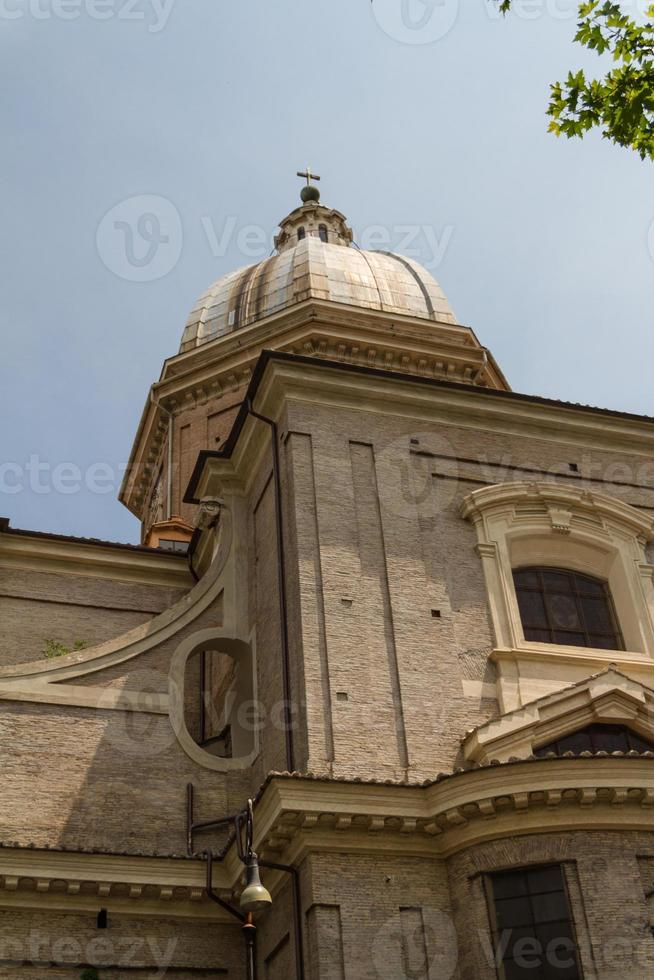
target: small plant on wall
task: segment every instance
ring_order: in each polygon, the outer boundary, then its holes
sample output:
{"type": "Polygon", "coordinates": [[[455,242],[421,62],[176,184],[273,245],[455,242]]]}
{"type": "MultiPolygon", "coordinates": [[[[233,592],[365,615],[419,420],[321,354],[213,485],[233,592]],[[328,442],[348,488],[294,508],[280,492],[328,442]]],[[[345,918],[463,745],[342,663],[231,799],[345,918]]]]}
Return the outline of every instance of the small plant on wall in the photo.
{"type": "Polygon", "coordinates": [[[79,640],[75,641],[72,648],[59,641],[52,639],[47,639],[44,644],[43,655],[47,659],[55,659],[59,657],[64,656],[72,652],[84,650],[87,646],[87,642],[79,640]]]}

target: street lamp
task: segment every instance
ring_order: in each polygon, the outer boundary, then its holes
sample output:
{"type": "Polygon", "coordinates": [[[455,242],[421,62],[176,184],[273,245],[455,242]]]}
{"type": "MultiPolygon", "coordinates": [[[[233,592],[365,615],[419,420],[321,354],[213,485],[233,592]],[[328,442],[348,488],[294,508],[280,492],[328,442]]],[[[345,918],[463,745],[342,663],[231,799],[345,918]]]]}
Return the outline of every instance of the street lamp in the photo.
{"type": "Polygon", "coordinates": [[[212,820],[199,822],[194,821],[194,796],[192,784],[187,784],[187,848],[189,856],[194,856],[194,834],[202,830],[217,829],[222,826],[234,825],[238,857],[245,867],[246,883],[239,900],[239,910],[216,894],[213,889],[213,854],[211,850],[205,851],[203,855],[206,861],[206,893],[210,899],[241,921],[246,948],[247,980],[256,980],[256,955],[255,951],[256,929],[253,920],[254,913],[263,911],[272,905],[272,897],[261,881],[257,854],[253,849],[253,801],[248,799],[246,808],[236,814],[212,820]]]}
{"type": "Polygon", "coordinates": [[[245,912],[253,913],[262,911],[269,907],[272,903],[271,895],[261,882],[257,855],[252,850],[246,859],[246,885],[240,897],[239,904],[241,909],[245,912]]]}

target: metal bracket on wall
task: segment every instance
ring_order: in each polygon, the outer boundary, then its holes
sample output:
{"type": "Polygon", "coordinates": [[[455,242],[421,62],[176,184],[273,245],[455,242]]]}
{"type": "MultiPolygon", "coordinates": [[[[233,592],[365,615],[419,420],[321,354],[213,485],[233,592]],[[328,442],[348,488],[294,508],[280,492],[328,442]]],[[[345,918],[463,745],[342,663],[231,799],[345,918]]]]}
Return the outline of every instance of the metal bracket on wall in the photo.
{"type": "Polygon", "coordinates": [[[195,856],[195,834],[201,831],[206,831],[230,825],[234,826],[238,855],[240,860],[245,862],[246,856],[252,852],[252,829],[253,825],[252,802],[250,801],[245,809],[233,815],[202,821],[194,821],[194,799],[195,793],[193,783],[188,783],[186,788],[187,792],[187,812],[186,829],[187,853],[189,857],[195,856]]]}

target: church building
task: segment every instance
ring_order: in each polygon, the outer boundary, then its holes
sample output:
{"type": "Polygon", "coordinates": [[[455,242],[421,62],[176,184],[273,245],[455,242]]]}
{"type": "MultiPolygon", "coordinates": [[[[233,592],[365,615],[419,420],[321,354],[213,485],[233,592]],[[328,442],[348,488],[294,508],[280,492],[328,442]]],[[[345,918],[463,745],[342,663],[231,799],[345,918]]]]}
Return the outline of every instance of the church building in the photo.
{"type": "Polygon", "coordinates": [[[515,393],[490,352],[457,317],[437,282],[419,263],[395,253],[357,249],[343,213],[322,205],[316,185],[307,183],[299,206],[282,220],[271,257],[215,281],[192,308],[180,342],[147,396],[119,499],[142,523],[141,545],[129,545],[22,530],[0,520],[0,977],[10,980],[199,980],[653,980],[654,965],[654,419],[515,393]]]}

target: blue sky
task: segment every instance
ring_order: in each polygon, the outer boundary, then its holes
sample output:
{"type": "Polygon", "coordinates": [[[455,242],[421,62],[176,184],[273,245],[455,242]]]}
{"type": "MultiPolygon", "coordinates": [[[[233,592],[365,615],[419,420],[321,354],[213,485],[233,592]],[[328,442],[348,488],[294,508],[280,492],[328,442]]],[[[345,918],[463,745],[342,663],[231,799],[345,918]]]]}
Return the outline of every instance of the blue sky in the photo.
{"type": "Polygon", "coordinates": [[[514,16],[501,20],[488,0],[280,0],[0,0],[0,124],[4,134],[2,159],[1,436],[0,512],[15,526],[129,541],[138,541],[138,523],[117,501],[112,478],[126,461],[149,385],[158,377],[163,359],[177,350],[187,311],[211,280],[265,255],[279,219],[295,206],[300,184],[294,173],[308,162],[322,175],[322,201],[345,212],[362,243],[407,250],[437,276],[459,316],[492,350],[515,390],[654,415],[651,394],[654,193],[652,166],[592,135],[583,142],[564,142],[546,134],[547,83],[584,64],[595,71],[596,61],[573,44],[574,0],[523,0],[514,16]],[[144,237],[168,236],[160,265],[125,267],[107,230],[118,216],[128,223],[145,199],[160,225],[144,225],[144,237]]]}

